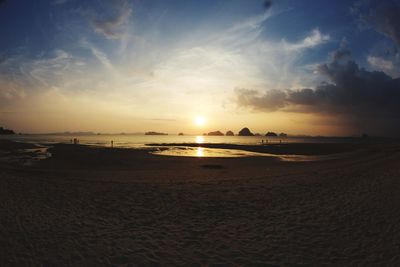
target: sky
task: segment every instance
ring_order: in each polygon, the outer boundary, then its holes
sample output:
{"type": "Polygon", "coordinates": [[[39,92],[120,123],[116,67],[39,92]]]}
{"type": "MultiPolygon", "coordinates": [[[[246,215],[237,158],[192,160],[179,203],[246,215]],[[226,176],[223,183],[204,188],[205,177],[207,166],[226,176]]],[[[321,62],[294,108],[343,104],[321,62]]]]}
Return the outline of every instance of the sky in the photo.
{"type": "Polygon", "coordinates": [[[195,134],[217,130],[238,132],[242,127],[248,127],[254,132],[264,133],[270,131],[298,134],[342,136],[363,134],[395,136],[400,134],[400,0],[319,1],[307,0],[204,0],[200,1],[180,0],[0,0],[0,125],[23,133],[37,133],[71,131],[89,131],[107,133],[155,131],[174,133],[181,132],[195,134]]]}

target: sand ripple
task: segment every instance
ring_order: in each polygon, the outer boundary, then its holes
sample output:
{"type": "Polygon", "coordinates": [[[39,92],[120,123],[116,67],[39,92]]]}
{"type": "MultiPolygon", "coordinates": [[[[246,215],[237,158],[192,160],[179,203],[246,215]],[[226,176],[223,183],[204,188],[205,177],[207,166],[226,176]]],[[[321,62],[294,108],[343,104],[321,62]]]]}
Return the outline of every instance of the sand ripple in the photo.
{"type": "Polygon", "coordinates": [[[208,179],[195,179],[184,181],[169,177],[160,182],[160,177],[144,181],[137,178],[138,173],[128,171],[117,177],[115,171],[102,171],[89,175],[83,171],[43,170],[1,170],[0,176],[0,266],[322,266],[400,266],[400,180],[399,155],[395,153],[378,153],[373,156],[356,159],[352,162],[335,161],[321,165],[287,163],[276,167],[279,172],[262,173],[255,177],[217,178],[234,166],[220,161],[224,169],[202,169],[203,161],[191,173],[200,172],[200,178],[208,174],[208,179]]]}

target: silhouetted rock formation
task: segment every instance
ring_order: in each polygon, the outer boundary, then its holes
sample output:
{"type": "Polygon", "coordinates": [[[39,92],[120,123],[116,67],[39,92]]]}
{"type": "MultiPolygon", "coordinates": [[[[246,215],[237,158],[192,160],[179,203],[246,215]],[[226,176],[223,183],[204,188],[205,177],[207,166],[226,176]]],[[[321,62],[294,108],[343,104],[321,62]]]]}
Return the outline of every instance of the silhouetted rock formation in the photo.
{"type": "Polygon", "coordinates": [[[273,137],[277,137],[278,135],[276,133],[272,132],[268,132],[265,136],[273,137]]]}
{"type": "Polygon", "coordinates": [[[224,134],[222,132],[218,131],[212,131],[214,132],[210,132],[206,135],[211,136],[223,136],[224,134]]]}
{"type": "Polygon", "coordinates": [[[246,127],[244,128],[241,130],[240,130],[238,135],[241,136],[254,136],[254,134],[246,127]]]}
{"type": "Polygon", "coordinates": [[[169,135],[166,133],[156,132],[150,131],[148,132],[146,132],[145,135],[169,135]]]}
{"type": "Polygon", "coordinates": [[[181,132],[177,135],[181,136],[185,135],[181,132]]]}
{"type": "Polygon", "coordinates": [[[280,132],[279,137],[287,137],[287,134],[285,133],[281,133],[280,132]]]}
{"type": "Polygon", "coordinates": [[[225,135],[228,136],[234,136],[234,133],[233,132],[229,130],[230,131],[227,131],[225,135]]]}
{"type": "Polygon", "coordinates": [[[16,133],[12,130],[3,128],[4,127],[0,127],[0,134],[5,135],[11,134],[15,134],[16,133]]]}

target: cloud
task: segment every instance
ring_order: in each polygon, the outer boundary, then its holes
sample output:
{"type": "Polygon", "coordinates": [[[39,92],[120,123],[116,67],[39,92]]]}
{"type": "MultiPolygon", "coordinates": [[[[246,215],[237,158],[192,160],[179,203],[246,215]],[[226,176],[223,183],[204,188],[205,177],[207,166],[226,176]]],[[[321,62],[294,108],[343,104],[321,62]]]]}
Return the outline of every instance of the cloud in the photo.
{"type": "Polygon", "coordinates": [[[72,56],[63,50],[55,50],[50,57],[42,59],[38,59],[26,62],[22,64],[21,68],[21,72],[25,75],[25,79],[30,82],[33,86],[37,87],[46,88],[51,87],[57,83],[59,79],[63,77],[67,72],[71,71],[72,67],[72,62],[76,60],[72,58],[72,56]]]}
{"type": "Polygon", "coordinates": [[[351,55],[351,51],[347,49],[339,49],[341,50],[334,51],[332,54],[332,60],[336,62],[343,60],[345,60],[349,59],[351,55]]]}
{"type": "Polygon", "coordinates": [[[387,42],[383,42],[376,44],[366,59],[370,67],[375,70],[382,71],[394,77],[399,77],[400,73],[400,54],[399,50],[400,46],[400,15],[400,0],[394,0],[381,1],[371,0],[360,0],[353,5],[352,10],[354,14],[358,16],[358,20],[362,28],[372,29],[384,36],[393,41],[394,45],[390,44],[387,42]]]}
{"type": "Polygon", "coordinates": [[[261,94],[257,91],[253,90],[235,90],[237,103],[241,106],[261,111],[275,111],[277,110],[335,116],[343,122],[351,125],[359,130],[370,130],[379,124],[379,128],[383,131],[394,131],[400,135],[400,79],[393,79],[382,71],[368,71],[358,66],[355,62],[350,59],[343,61],[343,56],[347,56],[349,52],[343,51],[339,51],[333,57],[331,62],[319,66],[317,70],[319,74],[328,78],[329,82],[324,82],[320,84],[313,89],[309,88],[297,89],[288,89],[279,91],[275,90],[268,90],[261,94]]]}
{"type": "Polygon", "coordinates": [[[375,69],[383,71],[387,73],[388,73],[392,72],[395,67],[393,63],[393,62],[384,59],[380,57],[372,56],[368,56],[367,60],[370,65],[375,69]]]}
{"type": "Polygon", "coordinates": [[[275,90],[270,90],[266,91],[263,95],[258,95],[258,91],[254,90],[242,88],[236,88],[235,91],[237,98],[238,103],[242,106],[247,107],[265,110],[266,111],[275,111],[285,107],[287,95],[284,91],[273,89],[275,90]]]}
{"type": "Polygon", "coordinates": [[[320,29],[314,29],[311,33],[302,40],[296,43],[288,43],[284,40],[284,45],[290,50],[298,50],[310,48],[320,45],[329,41],[330,37],[331,36],[323,34],[318,30],[320,29]]]}
{"type": "Polygon", "coordinates": [[[400,78],[400,51],[395,47],[391,47],[388,49],[384,47],[378,47],[378,49],[372,50],[366,58],[368,64],[371,69],[384,72],[394,78],[400,78]]]}
{"type": "Polygon", "coordinates": [[[272,2],[273,3],[271,0],[268,0],[264,1],[263,5],[265,9],[265,10],[269,10],[272,6],[272,2]]]}
{"type": "Polygon", "coordinates": [[[39,56],[33,57],[28,53],[21,51],[14,52],[6,55],[0,64],[0,87],[2,92],[0,94],[0,103],[10,105],[14,102],[50,89],[54,87],[65,87],[72,81],[71,76],[76,77],[72,80],[76,80],[79,76],[83,67],[82,61],[63,50],[59,49],[39,56]]]}
{"type": "Polygon", "coordinates": [[[13,80],[14,79],[6,79],[8,78],[0,74],[0,89],[1,87],[0,96],[0,103],[2,107],[6,106],[6,105],[15,100],[18,100],[23,98],[26,97],[26,93],[24,89],[18,86],[17,85],[13,80]]]}
{"type": "Polygon", "coordinates": [[[374,28],[378,32],[386,36],[391,39],[400,47],[400,6],[399,1],[391,0],[386,1],[371,1],[357,2],[353,7],[354,13],[358,15],[360,22],[365,26],[374,28]]]}
{"type": "Polygon", "coordinates": [[[121,32],[121,27],[127,24],[132,11],[127,1],[119,0],[121,1],[115,1],[112,8],[115,13],[114,15],[108,17],[108,16],[101,17],[98,15],[91,19],[91,24],[96,32],[102,35],[108,39],[119,39],[123,37],[123,35],[121,32]]]}
{"type": "Polygon", "coordinates": [[[107,69],[111,71],[115,71],[115,69],[113,65],[106,54],[98,49],[97,47],[85,40],[81,40],[81,46],[90,50],[95,58],[107,69]]]}

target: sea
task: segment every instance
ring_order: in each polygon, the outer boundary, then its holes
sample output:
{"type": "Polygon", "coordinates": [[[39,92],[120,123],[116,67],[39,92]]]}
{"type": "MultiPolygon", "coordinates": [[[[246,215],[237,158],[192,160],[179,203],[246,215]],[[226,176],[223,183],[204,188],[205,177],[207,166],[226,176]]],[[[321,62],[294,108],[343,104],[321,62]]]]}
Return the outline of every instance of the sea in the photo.
{"type": "MultiPolygon", "coordinates": [[[[46,150],[53,144],[59,143],[72,144],[76,142],[83,145],[90,145],[104,147],[129,148],[148,149],[149,153],[166,156],[203,157],[238,157],[261,156],[277,156],[263,153],[259,153],[233,149],[204,148],[201,144],[211,143],[218,144],[254,145],[267,144],[304,143],[351,143],[365,141],[360,137],[300,137],[296,136],[282,137],[250,136],[213,136],[191,135],[156,135],[134,134],[32,134],[17,134],[15,135],[0,135],[0,139],[6,139],[15,141],[35,144],[43,148],[38,150],[34,159],[42,159],[51,156],[46,150]],[[171,146],[163,146],[158,148],[153,144],[171,144],[171,146]],[[184,146],[184,144],[194,144],[192,143],[200,144],[196,147],[184,146]],[[146,146],[152,143],[152,146],[146,146]],[[180,144],[175,146],[172,144],[180,144]]],[[[283,160],[297,161],[310,160],[314,160],[314,157],[304,156],[301,157],[297,156],[288,155],[279,157],[283,160]]],[[[26,153],[32,151],[23,151],[22,156],[27,162],[31,162],[32,157],[25,157],[26,153]]],[[[20,160],[20,157],[16,159],[20,160]]]]}
{"type": "Polygon", "coordinates": [[[111,146],[112,141],[114,147],[129,148],[137,148],[144,147],[148,144],[195,143],[201,144],[206,143],[234,144],[245,145],[252,145],[270,143],[343,143],[360,141],[361,137],[291,137],[277,137],[255,136],[212,136],[190,135],[161,135],[117,134],[103,134],[83,135],[79,134],[75,135],[45,134],[18,134],[14,135],[0,135],[0,139],[6,139],[15,141],[39,144],[73,143],[76,138],[80,144],[102,146],[111,146]]]}

